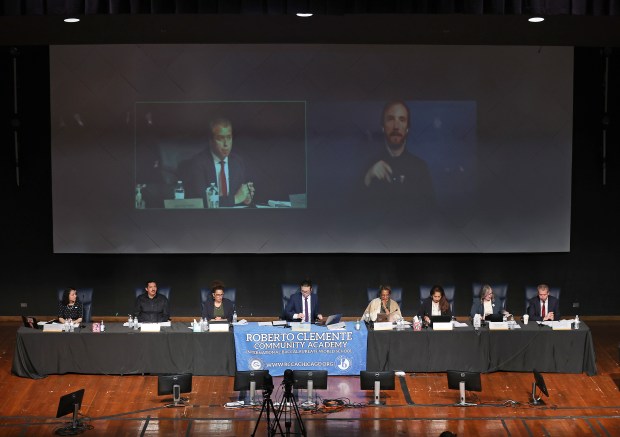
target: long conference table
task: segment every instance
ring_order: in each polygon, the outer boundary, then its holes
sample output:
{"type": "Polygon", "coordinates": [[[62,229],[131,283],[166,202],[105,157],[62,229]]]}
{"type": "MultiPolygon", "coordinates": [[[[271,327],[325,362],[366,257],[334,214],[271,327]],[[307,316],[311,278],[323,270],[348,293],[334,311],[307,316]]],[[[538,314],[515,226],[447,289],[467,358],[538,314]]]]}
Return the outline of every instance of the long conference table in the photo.
{"type": "MultiPolygon", "coordinates": [[[[93,333],[90,325],[72,333],[50,332],[24,327],[18,328],[12,372],[18,376],[38,379],[51,374],[79,373],[84,374],[142,374],[191,373],[195,375],[234,375],[237,368],[235,344],[235,336],[247,337],[248,327],[228,332],[193,333],[187,323],[173,322],[170,327],[164,327],[160,332],[146,333],[131,330],[119,323],[108,323],[104,333],[93,333]]],[[[400,370],[408,372],[444,372],[448,370],[465,370],[481,372],[506,371],[528,371],[596,374],[596,362],[591,331],[584,322],[577,330],[558,330],[532,323],[513,330],[475,330],[470,325],[450,331],[410,330],[377,331],[362,329],[353,333],[354,323],[347,322],[346,332],[356,335],[367,335],[367,340],[355,349],[366,347],[366,370],[400,370]]],[[[296,332],[295,339],[307,339],[310,334],[296,332]]],[[[298,348],[307,346],[293,341],[291,345],[298,348]]],[[[262,329],[251,324],[253,332],[262,329]]],[[[357,366],[351,366],[352,371],[359,372],[357,366]]],[[[265,332],[274,330],[266,326],[265,332]]]]}

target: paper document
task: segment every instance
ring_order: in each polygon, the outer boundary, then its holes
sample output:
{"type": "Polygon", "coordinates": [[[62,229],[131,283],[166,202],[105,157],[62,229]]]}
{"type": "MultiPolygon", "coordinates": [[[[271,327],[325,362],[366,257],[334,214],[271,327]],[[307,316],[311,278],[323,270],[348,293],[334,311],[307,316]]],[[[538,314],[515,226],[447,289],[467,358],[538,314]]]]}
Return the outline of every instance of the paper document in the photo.
{"type": "Polygon", "coordinates": [[[233,325],[247,325],[248,323],[249,322],[245,319],[241,319],[241,320],[236,321],[238,322],[233,323],[233,325]]]}

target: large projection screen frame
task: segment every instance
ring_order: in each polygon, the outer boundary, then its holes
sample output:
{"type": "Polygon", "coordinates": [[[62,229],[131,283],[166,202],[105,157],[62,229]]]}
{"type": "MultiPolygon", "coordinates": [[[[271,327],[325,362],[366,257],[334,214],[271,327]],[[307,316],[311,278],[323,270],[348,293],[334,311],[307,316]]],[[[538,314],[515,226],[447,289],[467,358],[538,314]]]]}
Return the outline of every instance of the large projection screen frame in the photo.
{"type": "Polygon", "coordinates": [[[367,45],[67,45],[50,47],[54,253],[484,253],[569,252],[572,139],[573,48],[567,47],[367,45]],[[229,157],[229,185],[253,183],[256,190],[251,202],[209,210],[204,185],[211,181],[211,122],[221,116],[231,121],[234,159],[229,157]],[[409,161],[389,157],[385,104],[398,99],[407,109],[404,153],[409,161]],[[375,171],[368,188],[365,178],[379,161],[388,162],[392,171],[380,182],[375,171]],[[175,200],[174,185],[182,179],[189,197],[175,200]],[[244,167],[243,177],[237,178],[238,161],[244,167]],[[419,190],[429,179],[430,189],[419,190]]]}

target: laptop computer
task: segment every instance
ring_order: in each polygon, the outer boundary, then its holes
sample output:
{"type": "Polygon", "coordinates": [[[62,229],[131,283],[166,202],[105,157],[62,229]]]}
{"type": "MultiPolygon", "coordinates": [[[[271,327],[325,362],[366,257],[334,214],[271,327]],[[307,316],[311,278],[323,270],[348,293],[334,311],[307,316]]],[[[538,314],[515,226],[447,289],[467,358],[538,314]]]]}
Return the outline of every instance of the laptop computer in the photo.
{"type": "Polygon", "coordinates": [[[316,324],[318,325],[322,325],[326,326],[338,323],[340,322],[342,315],[343,314],[335,314],[329,316],[325,319],[317,321],[316,324]]]}
{"type": "Polygon", "coordinates": [[[389,321],[389,315],[385,313],[378,313],[376,318],[376,322],[385,322],[389,321]]]}
{"type": "Polygon", "coordinates": [[[439,316],[431,316],[430,318],[431,322],[431,326],[434,323],[444,323],[451,322],[452,318],[451,316],[441,315],[439,316]]]}
{"type": "Polygon", "coordinates": [[[485,317],[485,321],[488,322],[502,322],[503,320],[503,315],[501,314],[490,314],[485,317]]]}
{"type": "Polygon", "coordinates": [[[25,316],[21,315],[24,326],[29,328],[40,329],[36,318],[34,317],[29,316],[25,316]]]}

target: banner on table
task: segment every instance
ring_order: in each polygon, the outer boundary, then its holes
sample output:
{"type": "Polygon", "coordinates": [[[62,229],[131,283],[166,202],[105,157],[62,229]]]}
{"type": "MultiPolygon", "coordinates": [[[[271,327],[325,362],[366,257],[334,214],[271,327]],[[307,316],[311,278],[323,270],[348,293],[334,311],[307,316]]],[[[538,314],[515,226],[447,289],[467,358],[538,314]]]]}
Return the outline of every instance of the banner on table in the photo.
{"type": "Polygon", "coordinates": [[[347,321],[345,330],[330,330],[325,327],[312,325],[310,331],[292,331],[286,328],[269,326],[260,326],[256,323],[234,326],[237,370],[269,370],[271,375],[282,375],[286,369],[327,370],[329,375],[359,375],[360,370],[366,370],[367,330],[363,323],[359,331],[354,329],[354,323],[347,321]]]}

